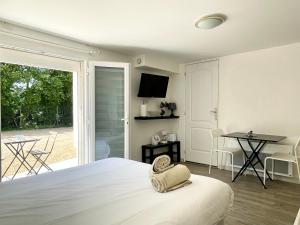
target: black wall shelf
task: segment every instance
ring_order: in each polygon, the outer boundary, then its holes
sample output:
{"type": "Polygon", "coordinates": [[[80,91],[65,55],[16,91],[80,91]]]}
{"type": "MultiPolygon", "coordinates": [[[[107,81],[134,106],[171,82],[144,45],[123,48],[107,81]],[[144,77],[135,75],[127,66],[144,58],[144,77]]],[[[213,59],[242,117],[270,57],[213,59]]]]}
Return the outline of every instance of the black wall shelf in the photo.
{"type": "Polygon", "coordinates": [[[145,117],[137,116],[139,117],[134,117],[135,120],[152,120],[167,119],[177,119],[180,117],[178,116],[149,116],[145,117]]]}

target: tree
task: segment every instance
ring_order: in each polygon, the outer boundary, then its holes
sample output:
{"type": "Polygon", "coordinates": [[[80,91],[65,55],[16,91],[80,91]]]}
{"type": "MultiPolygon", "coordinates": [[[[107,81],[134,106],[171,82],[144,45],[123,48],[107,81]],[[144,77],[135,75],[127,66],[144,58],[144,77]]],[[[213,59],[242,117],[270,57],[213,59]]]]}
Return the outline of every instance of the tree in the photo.
{"type": "Polygon", "coordinates": [[[0,63],[1,87],[1,117],[2,129],[11,129],[34,128],[62,126],[72,126],[72,73],[70,72],[20,65],[12,64],[0,63]]]}

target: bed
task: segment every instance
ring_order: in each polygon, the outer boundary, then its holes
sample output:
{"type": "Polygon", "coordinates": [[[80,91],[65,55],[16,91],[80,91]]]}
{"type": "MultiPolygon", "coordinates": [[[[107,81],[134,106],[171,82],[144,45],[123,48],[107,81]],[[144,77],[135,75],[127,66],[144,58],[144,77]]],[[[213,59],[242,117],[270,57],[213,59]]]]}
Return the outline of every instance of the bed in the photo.
{"type": "Polygon", "coordinates": [[[212,225],[221,224],[233,202],[233,192],[228,185],[218,180],[193,174],[190,180],[194,183],[183,188],[167,193],[158,193],[153,190],[148,176],[150,165],[134,161],[117,158],[108,158],[91,164],[26,178],[0,183],[0,225],[127,225],[212,225]]]}

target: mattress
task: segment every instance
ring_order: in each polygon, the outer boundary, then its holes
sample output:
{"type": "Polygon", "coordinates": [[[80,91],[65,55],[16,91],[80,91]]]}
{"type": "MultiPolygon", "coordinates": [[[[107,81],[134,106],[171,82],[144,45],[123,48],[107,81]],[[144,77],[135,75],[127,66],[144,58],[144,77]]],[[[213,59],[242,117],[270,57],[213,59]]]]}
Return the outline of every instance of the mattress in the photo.
{"type": "Polygon", "coordinates": [[[133,225],[213,225],[222,221],[233,201],[233,193],[230,187],[221,181],[203,176],[193,175],[190,180],[194,183],[183,188],[167,193],[158,193],[153,190],[149,177],[149,165],[129,160],[116,158],[109,158],[86,165],[41,175],[0,183],[0,225],[7,225],[133,225]]]}

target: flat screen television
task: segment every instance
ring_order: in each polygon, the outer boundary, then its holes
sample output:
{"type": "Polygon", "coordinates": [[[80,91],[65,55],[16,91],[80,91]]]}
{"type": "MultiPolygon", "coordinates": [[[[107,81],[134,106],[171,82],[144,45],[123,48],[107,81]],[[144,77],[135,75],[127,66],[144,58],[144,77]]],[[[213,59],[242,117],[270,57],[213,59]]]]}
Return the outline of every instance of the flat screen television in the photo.
{"type": "Polygon", "coordinates": [[[141,75],[141,79],[139,88],[138,97],[148,97],[165,98],[166,96],[167,89],[168,85],[169,77],[165,76],[156,75],[152,74],[142,73],[141,75]]]}

